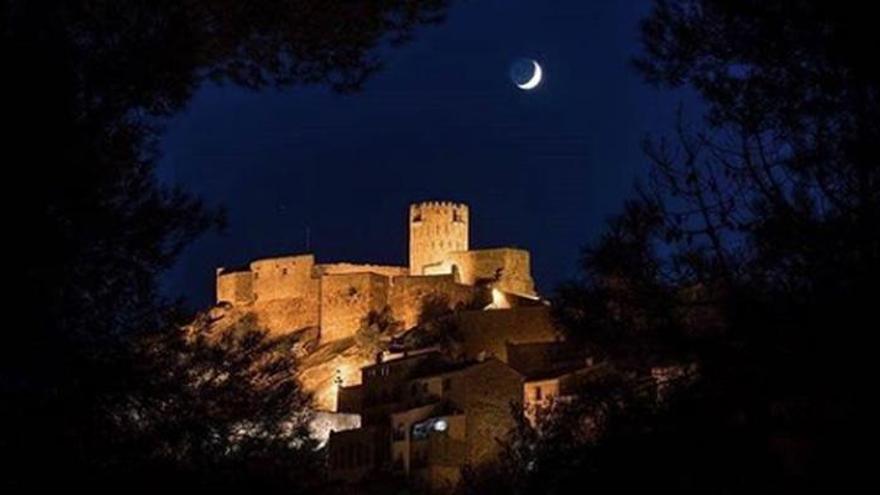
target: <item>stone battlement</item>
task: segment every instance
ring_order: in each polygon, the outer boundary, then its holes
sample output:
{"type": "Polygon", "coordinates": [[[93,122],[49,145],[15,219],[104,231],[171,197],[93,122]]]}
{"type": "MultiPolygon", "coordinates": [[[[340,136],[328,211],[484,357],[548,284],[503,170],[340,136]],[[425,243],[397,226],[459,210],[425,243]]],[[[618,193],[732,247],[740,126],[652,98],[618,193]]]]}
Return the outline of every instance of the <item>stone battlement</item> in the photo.
{"type": "Polygon", "coordinates": [[[247,267],[219,268],[216,273],[217,301],[254,311],[272,332],[293,332],[312,325],[320,328],[321,341],[328,342],[350,337],[357,331],[361,321],[369,312],[389,307],[395,319],[409,328],[417,323],[423,303],[429,297],[440,296],[451,304],[467,303],[486,285],[517,294],[534,295],[534,285],[531,279],[529,253],[523,250],[508,248],[469,250],[469,210],[467,205],[449,201],[427,201],[410,205],[410,262],[408,267],[344,262],[317,264],[314,254],[299,254],[264,258],[252,261],[247,267]]]}
{"type": "Polygon", "coordinates": [[[455,208],[467,210],[468,206],[463,203],[459,203],[451,201],[424,201],[410,205],[410,211],[422,209],[455,209],[455,208]]]}

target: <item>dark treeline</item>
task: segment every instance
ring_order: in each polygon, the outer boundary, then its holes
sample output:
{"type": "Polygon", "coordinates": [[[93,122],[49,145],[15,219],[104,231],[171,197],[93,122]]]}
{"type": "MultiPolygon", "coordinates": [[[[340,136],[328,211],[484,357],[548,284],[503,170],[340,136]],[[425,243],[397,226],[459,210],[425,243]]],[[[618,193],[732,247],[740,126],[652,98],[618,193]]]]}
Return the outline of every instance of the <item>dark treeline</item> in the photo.
{"type": "Polygon", "coordinates": [[[644,146],[653,172],[599,239],[584,250],[581,277],[559,289],[555,309],[571,338],[608,363],[607,372],[588,385],[575,403],[562,405],[536,430],[524,423],[506,442],[506,453],[500,465],[471,474],[465,492],[556,493],[627,489],[670,490],[844,489],[877,487],[871,448],[878,440],[875,343],[878,268],[880,260],[880,70],[870,51],[880,44],[880,31],[871,15],[854,3],[817,1],[659,0],[640,27],[644,49],[634,65],[648,81],[664,87],[690,87],[703,98],[707,111],[703,122],[671,122],[669,135],[648,138],[644,146]],[[686,373],[663,403],[643,392],[645,375],[652,367],[682,364],[686,373]]]}
{"type": "Polygon", "coordinates": [[[301,410],[308,399],[293,379],[291,362],[253,326],[233,329],[218,345],[208,345],[198,328],[188,334],[176,329],[185,315],[157,294],[157,276],[173,262],[180,250],[203,231],[222,226],[223,214],[206,208],[187,192],[159,186],[153,172],[163,120],[183,108],[196,90],[206,83],[235,84],[255,89],[310,84],[327,85],[338,91],[354,91],[381,66],[378,47],[407,41],[418,26],[443,20],[446,0],[361,2],[197,0],[193,1],[112,0],[56,1],[9,0],[3,3],[3,104],[7,226],[6,259],[11,296],[0,361],[3,433],[0,437],[5,469],[0,486],[8,488],[120,489],[274,487],[294,489],[313,465],[301,410]]]}

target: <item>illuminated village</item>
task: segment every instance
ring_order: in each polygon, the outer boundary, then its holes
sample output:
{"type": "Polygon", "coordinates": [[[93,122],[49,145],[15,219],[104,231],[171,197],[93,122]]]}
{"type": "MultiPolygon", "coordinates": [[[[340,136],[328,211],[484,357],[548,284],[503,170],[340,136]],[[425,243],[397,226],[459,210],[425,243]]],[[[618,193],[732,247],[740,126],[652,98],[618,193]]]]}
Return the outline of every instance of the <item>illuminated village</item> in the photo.
{"type": "Polygon", "coordinates": [[[346,263],[319,263],[311,253],[257,260],[242,268],[217,269],[217,306],[212,313],[216,325],[223,326],[251,313],[273,335],[296,335],[295,351],[301,358],[300,380],[316,401],[315,435],[328,442],[330,479],[355,482],[381,471],[403,476],[437,490],[455,486],[462,466],[491,461],[497,453],[498,441],[514,426],[513,405],[533,419],[540,408],[568,394],[576,382],[594,368],[591,358],[567,349],[552,321],[549,304],[538,296],[531,276],[529,251],[508,247],[471,250],[469,243],[469,206],[450,202],[426,202],[411,205],[409,213],[409,267],[346,263]]]}

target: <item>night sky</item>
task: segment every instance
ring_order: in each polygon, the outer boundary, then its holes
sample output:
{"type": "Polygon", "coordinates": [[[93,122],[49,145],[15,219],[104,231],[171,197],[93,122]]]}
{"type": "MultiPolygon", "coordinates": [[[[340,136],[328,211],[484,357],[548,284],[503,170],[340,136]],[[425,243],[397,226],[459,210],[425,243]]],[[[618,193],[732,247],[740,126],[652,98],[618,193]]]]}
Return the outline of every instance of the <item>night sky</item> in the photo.
{"type": "Polygon", "coordinates": [[[162,181],[180,185],[213,205],[227,208],[229,224],[225,234],[207,234],[188,249],[164,281],[170,296],[184,295],[195,308],[212,303],[214,267],[238,265],[258,257],[306,252],[306,228],[310,231],[310,246],[320,262],[345,261],[407,264],[407,204],[428,199],[460,200],[471,206],[471,248],[517,246],[530,250],[538,290],[548,295],[557,283],[574,275],[580,247],[600,234],[606,217],[615,213],[647,167],[639,144],[645,136],[670,129],[679,102],[693,109],[693,98],[647,86],[629,63],[639,50],[638,23],[651,5],[646,1],[584,1],[493,0],[454,3],[445,23],[419,30],[413,43],[380,51],[386,66],[355,95],[340,95],[319,87],[257,92],[226,86],[204,86],[185,111],[168,123],[159,172],[162,181]],[[545,70],[545,81],[533,92],[520,91],[509,79],[510,64],[521,57],[537,59],[545,70]]]}

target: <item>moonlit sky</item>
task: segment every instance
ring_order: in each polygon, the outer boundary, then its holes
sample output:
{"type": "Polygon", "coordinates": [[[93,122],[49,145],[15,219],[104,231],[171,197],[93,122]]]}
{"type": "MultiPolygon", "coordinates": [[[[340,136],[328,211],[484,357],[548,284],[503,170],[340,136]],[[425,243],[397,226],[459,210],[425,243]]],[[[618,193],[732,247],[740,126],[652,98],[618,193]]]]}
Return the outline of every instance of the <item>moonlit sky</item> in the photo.
{"type": "Polygon", "coordinates": [[[617,211],[647,167],[639,144],[646,135],[668,131],[678,105],[697,106],[692,96],[655,89],[645,84],[629,63],[639,50],[638,23],[651,6],[648,1],[522,0],[455,2],[445,23],[418,29],[414,43],[383,51],[385,66],[357,95],[339,95],[318,87],[256,92],[233,87],[205,86],[185,110],[168,123],[158,175],[163,182],[180,185],[213,205],[227,208],[229,227],[223,234],[208,233],[189,247],[163,281],[168,296],[185,296],[194,308],[212,303],[214,268],[242,264],[254,258],[305,252],[308,227],[311,247],[319,262],[344,261],[407,264],[407,204],[426,199],[462,200],[471,206],[471,248],[517,246],[531,250],[533,271],[539,291],[548,295],[559,282],[575,275],[580,248],[597,237],[607,217],[617,211]],[[544,80],[535,91],[519,90],[508,77],[509,65],[519,57],[535,58],[544,68],[544,80]]]}

